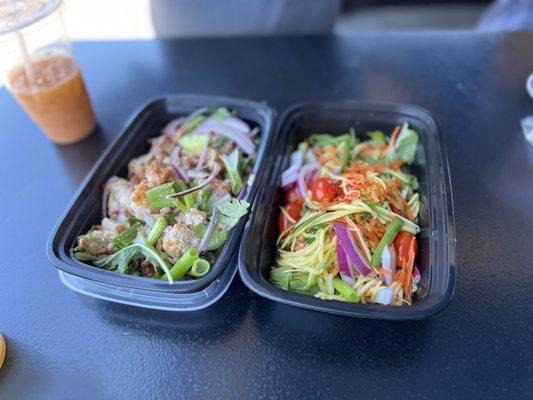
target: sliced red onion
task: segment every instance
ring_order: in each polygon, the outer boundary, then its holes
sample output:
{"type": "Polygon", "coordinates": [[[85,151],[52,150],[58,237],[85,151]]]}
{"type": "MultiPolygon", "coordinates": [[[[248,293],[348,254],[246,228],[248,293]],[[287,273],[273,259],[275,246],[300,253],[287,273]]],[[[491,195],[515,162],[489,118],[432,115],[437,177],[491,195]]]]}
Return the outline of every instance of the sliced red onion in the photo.
{"type": "Polygon", "coordinates": [[[179,198],[186,195],[194,192],[204,187],[208,184],[217,176],[220,171],[220,167],[217,163],[215,167],[215,168],[209,177],[198,185],[192,188],[190,188],[180,192],[168,195],[167,198],[176,199],[174,198],[179,198]]]}
{"type": "Polygon", "coordinates": [[[203,148],[201,153],[197,164],[195,169],[198,171],[202,169],[207,157],[208,152],[208,148],[207,146],[203,148]]]}
{"type": "Polygon", "coordinates": [[[290,158],[290,166],[282,174],[282,187],[287,187],[291,185],[298,180],[298,173],[301,166],[303,162],[303,154],[301,150],[297,150],[292,152],[290,158]]]}
{"type": "Polygon", "coordinates": [[[297,165],[300,168],[303,162],[303,154],[302,150],[299,149],[293,152],[292,151],[290,158],[291,166],[297,165]]]}
{"type": "Polygon", "coordinates": [[[210,174],[204,171],[190,170],[188,170],[187,173],[190,179],[191,178],[206,179],[210,174]]]}
{"type": "Polygon", "coordinates": [[[297,180],[298,184],[298,188],[299,194],[303,197],[305,197],[306,191],[306,187],[305,182],[307,174],[311,173],[314,170],[318,168],[318,164],[305,164],[299,171],[297,180]]]}
{"type": "Polygon", "coordinates": [[[181,147],[177,146],[178,147],[174,148],[171,154],[171,162],[177,174],[183,181],[187,183],[189,182],[189,178],[186,170],[181,166],[180,155],[181,147]]]}
{"type": "Polygon", "coordinates": [[[416,284],[420,282],[421,278],[421,275],[419,270],[416,266],[413,268],[413,272],[412,274],[413,278],[413,282],[416,284]]]}
{"type": "Polygon", "coordinates": [[[255,152],[255,144],[248,136],[238,129],[234,127],[223,122],[217,121],[212,119],[208,119],[200,124],[192,133],[193,134],[207,133],[214,132],[223,136],[231,140],[241,148],[245,154],[251,154],[255,152]]]}
{"type": "Polygon", "coordinates": [[[317,174],[318,170],[319,169],[315,169],[311,171],[307,177],[306,182],[306,184],[308,187],[311,186],[317,174]]]}
{"type": "Polygon", "coordinates": [[[292,166],[283,172],[282,177],[282,187],[285,188],[291,185],[296,181],[298,177],[299,167],[297,166],[292,166]]]}
{"type": "Polygon", "coordinates": [[[170,136],[175,134],[177,130],[181,127],[183,122],[185,119],[184,117],[180,117],[172,120],[164,127],[162,131],[163,135],[170,136]]]}
{"type": "Polygon", "coordinates": [[[392,301],[394,295],[393,290],[389,287],[380,287],[378,292],[374,299],[374,302],[380,304],[386,305],[390,305],[392,301]]]}
{"type": "Polygon", "coordinates": [[[248,137],[252,138],[256,136],[259,132],[260,131],[260,127],[256,127],[254,128],[249,132],[248,137]]]}
{"type": "MultiPolygon", "coordinates": [[[[156,221],[155,218],[150,215],[146,215],[144,218],[144,220],[147,226],[152,228],[156,221]]],[[[143,243],[142,241],[139,243],[143,243]]]]}
{"type": "Polygon", "coordinates": [[[402,211],[395,206],[394,204],[390,204],[391,209],[394,213],[399,215],[403,215],[402,211]]]}
{"type": "Polygon", "coordinates": [[[182,123],[182,127],[184,128],[197,117],[209,111],[208,107],[202,107],[194,111],[187,116],[182,123]]]}
{"type": "Polygon", "coordinates": [[[361,275],[365,276],[372,272],[371,268],[361,252],[360,252],[355,243],[353,237],[348,228],[346,224],[339,222],[333,222],[338,241],[343,248],[348,258],[352,262],[354,266],[361,275]]]}
{"type": "Polygon", "coordinates": [[[344,282],[348,284],[352,287],[355,286],[355,281],[353,271],[353,265],[348,258],[342,246],[338,242],[336,248],[337,257],[339,268],[339,274],[344,282]]]}
{"type": "Polygon", "coordinates": [[[237,197],[237,200],[241,200],[246,196],[248,187],[248,184],[246,183],[241,190],[237,197]]]}
{"type": "Polygon", "coordinates": [[[234,128],[238,129],[247,135],[250,131],[250,126],[245,122],[239,118],[238,118],[234,116],[228,116],[230,117],[226,118],[223,122],[234,127],[234,128]]]}
{"type": "Polygon", "coordinates": [[[382,278],[386,285],[389,286],[392,284],[395,271],[396,271],[396,257],[395,252],[393,248],[389,246],[384,246],[383,250],[381,255],[382,269],[390,273],[383,273],[382,278]]]}
{"type": "Polygon", "coordinates": [[[340,244],[341,243],[337,242],[336,249],[337,260],[338,262],[339,268],[339,272],[344,274],[349,277],[353,277],[353,271],[352,271],[348,262],[348,258],[343,248],[340,244]]]}
{"type": "MultiPolygon", "coordinates": [[[[231,201],[231,195],[227,194],[226,194],[217,201],[217,204],[221,204],[226,202],[231,201]]],[[[215,206],[216,208],[216,205],[215,206]]]]}
{"type": "Polygon", "coordinates": [[[312,150],[313,149],[308,149],[306,153],[306,156],[309,162],[312,163],[318,164],[318,161],[312,150]]]}
{"type": "Polygon", "coordinates": [[[353,288],[356,284],[356,280],[353,278],[351,278],[341,273],[339,274],[342,281],[343,281],[353,288]]]}
{"type": "Polygon", "coordinates": [[[102,210],[103,218],[107,218],[108,214],[108,201],[110,193],[110,192],[107,185],[108,184],[104,185],[102,199],[102,210]]]}
{"type": "Polygon", "coordinates": [[[216,224],[216,219],[217,221],[216,214],[217,209],[216,206],[213,209],[213,211],[210,222],[206,231],[198,247],[198,252],[200,253],[204,251],[207,246],[208,242],[214,231],[216,224]]]}

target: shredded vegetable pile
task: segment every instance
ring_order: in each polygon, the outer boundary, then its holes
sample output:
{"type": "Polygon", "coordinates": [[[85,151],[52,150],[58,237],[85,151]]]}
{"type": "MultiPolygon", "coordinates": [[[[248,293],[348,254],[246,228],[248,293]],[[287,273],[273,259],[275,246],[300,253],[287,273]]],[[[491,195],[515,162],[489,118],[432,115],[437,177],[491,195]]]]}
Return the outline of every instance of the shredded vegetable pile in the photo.
{"type": "Polygon", "coordinates": [[[284,204],[280,208],[277,265],[271,269],[270,279],[273,284],[283,289],[308,294],[322,299],[401,306],[411,304],[412,296],[417,290],[420,274],[416,266],[419,203],[418,182],[415,176],[409,174],[406,167],[413,162],[418,141],[418,133],[405,124],[396,127],[388,139],[381,131],[368,132],[368,140],[360,142],[352,129],[344,135],[314,134],[302,142],[291,156],[291,166],[282,174],[282,185],[284,189],[284,204]]]}
{"type": "Polygon", "coordinates": [[[114,176],[110,178],[104,186],[102,208],[103,218],[100,224],[93,226],[89,232],[78,237],[73,253],[78,260],[91,262],[95,266],[127,274],[166,280],[171,283],[177,280],[198,278],[206,275],[214,262],[218,251],[225,242],[230,231],[247,212],[249,204],[243,200],[253,179],[252,169],[258,140],[259,127],[253,128],[224,107],[212,111],[202,107],[188,116],[173,120],[164,128],[161,136],[151,139],[151,147],[149,152],[131,160],[128,165],[128,179],[114,176]]]}

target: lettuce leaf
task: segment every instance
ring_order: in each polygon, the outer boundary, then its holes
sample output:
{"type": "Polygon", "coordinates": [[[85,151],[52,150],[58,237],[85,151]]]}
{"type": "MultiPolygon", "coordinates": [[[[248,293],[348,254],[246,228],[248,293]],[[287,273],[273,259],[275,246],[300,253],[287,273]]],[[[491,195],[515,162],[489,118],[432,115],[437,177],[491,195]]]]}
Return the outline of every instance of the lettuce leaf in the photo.
{"type": "MultiPolygon", "coordinates": [[[[110,270],[116,270],[122,273],[128,273],[130,267],[131,261],[136,254],[140,252],[156,266],[161,269],[170,276],[170,272],[169,271],[170,267],[167,262],[154,247],[146,243],[145,238],[140,238],[144,243],[134,243],[103,259],[94,262],[94,265],[101,268],[104,267],[110,270]]],[[[171,279],[168,280],[172,283],[171,279]]]]}
{"type": "Polygon", "coordinates": [[[393,162],[397,160],[402,160],[406,163],[409,164],[413,162],[419,138],[417,132],[406,125],[403,128],[403,129],[401,134],[396,141],[392,150],[388,155],[388,159],[389,163],[393,162]]]}
{"type": "Polygon", "coordinates": [[[228,110],[228,109],[224,107],[219,107],[221,108],[217,108],[212,114],[211,117],[220,121],[222,121],[234,114],[228,110]]]}
{"type": "Polygon", "coordinates": [[[381,145],[386,143],[385,136],[383,132],[379,130],[375,130],[377,131],[372,131],[367,133],[367,134],[372,142],[373,145],[381,145]]]}
{"type": "Polygon", "coordinates": [[[183,136],[179,139],[179,143],[182,148],[186,151],[192,154],[200,154],[204,148],[208,146],[209,140],[209,135],[206,133],[200,133],[196,134],[188,134],[183,136]]]}
{"type": "Polygon", "coordinates": [[[351,138],[350,134],[346,132],[346,134],[335,136],[328,134],[313,134],[309,137],[309,141],[312,145],[316,145],[322,147],[331,145],[336,146],[351,138]]]}
{"type": "Polygon", "coordinates": [[[285,290],[289,290],[289,288],[291,273],[287,271],[290,269],[287,267],[272,267],[270,274],[270,282],[276,286],[280,288],[285,290]]]}
{"type": "Polygon", "coordinates": [[[185,126],[183,128],[184,133],[187,134],[195,130],[203,121],[207,119],[207,117],[203,115],[199,115],[194,118],[185,126]]]}
{"type": "Polygon", "coordinates": [[[290,267],[279,266],[271,268],[270,277],[270,282],[281,289],[303,293],[314,294],[318,292],[318,286],[314,283],[308,286],[308,280],[309,276],[308,273],[291,271],[290,267]]]}
{"type": "Polygon", "coordinates": [[[130,263],[133,258],[137,253],[140,249],[134,245],[130,245],[107,257],[98,261],[95,261],[94,264],[99,267],[105,267],[110,270],[116,270],[119,272],[124,274],[127,273],[130,267],[130,263]]]}

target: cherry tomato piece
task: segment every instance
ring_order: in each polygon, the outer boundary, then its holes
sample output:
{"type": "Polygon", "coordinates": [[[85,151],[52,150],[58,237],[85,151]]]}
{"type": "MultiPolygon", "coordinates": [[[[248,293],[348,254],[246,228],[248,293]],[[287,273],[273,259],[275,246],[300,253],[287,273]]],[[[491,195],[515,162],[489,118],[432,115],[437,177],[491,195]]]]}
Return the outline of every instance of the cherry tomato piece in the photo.
{"type": "Polygon", "coordinates": [[[278,224],[279,232],[283,232],[290,224],[290,223],[281,210],[280,211],[278,217],[278,224]]]}
{"type": "Polygon", "coordinates": [[[320,202],[330,202],[334,200],[338,195],[338,190],[337,186],[333,183],[331,179],[327,178],[321,178],[313,181],[311,188],[312,196],[315,201],[320,202]]]}
{"type": "Polygon", "coordinates": [[[300,218],[300,214],[302,210],[303,206],[303,202],[300,201],[292,203],[285,204],[285,208],[290,216],[297,222],[300,218]]]}
{"type": "Polygon", "coordinates": [[[296,183],[291,186],[285,191],[285,202],[287,203],[291,203],[301,201],[299,202],[303,201],[303,200],[298,191],[297,185],[296,183]]]}
{"type": "MultiPolygon", "coordinates": [[[[286,203],[284,206],[285,209],[291,218],[297,222],[300,218],[300,214],[303,208],[303,202],[301,198],[293,202],[286,203]]],[[[282,231],[286,229],[291,223],[281,210],[278,217],[278,222],[279,230],[282,231]]]]}
{"type": "Polygon", "coordinates": [[[396,251],[397,265],[402,268],[407,264],[409,257],[409,250],[412,240],[414,240],[414,249],[415,257],[418,251],[417,241],[414,235],[403,231],[400,231],[396,237],[393,243],[394,250],[396,251]]]}

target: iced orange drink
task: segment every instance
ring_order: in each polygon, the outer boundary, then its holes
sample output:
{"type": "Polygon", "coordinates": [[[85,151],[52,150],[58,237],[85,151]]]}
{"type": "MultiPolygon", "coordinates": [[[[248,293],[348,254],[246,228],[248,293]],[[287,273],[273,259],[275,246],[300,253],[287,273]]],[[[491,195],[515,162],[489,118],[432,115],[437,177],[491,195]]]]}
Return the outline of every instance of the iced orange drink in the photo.
{"type": "Polygon", "coordinates": [[[30,116],[50,138],[55,143],[65,144],[77,141],[89,135],[96,128],[96,121],[86,88],[79,69],[74,59],[69,54],[53,54],[46,57],[31,59],[29,63],[21,64],[14,67],[8,75],[9,86],[14,96],[30,116]]]}

